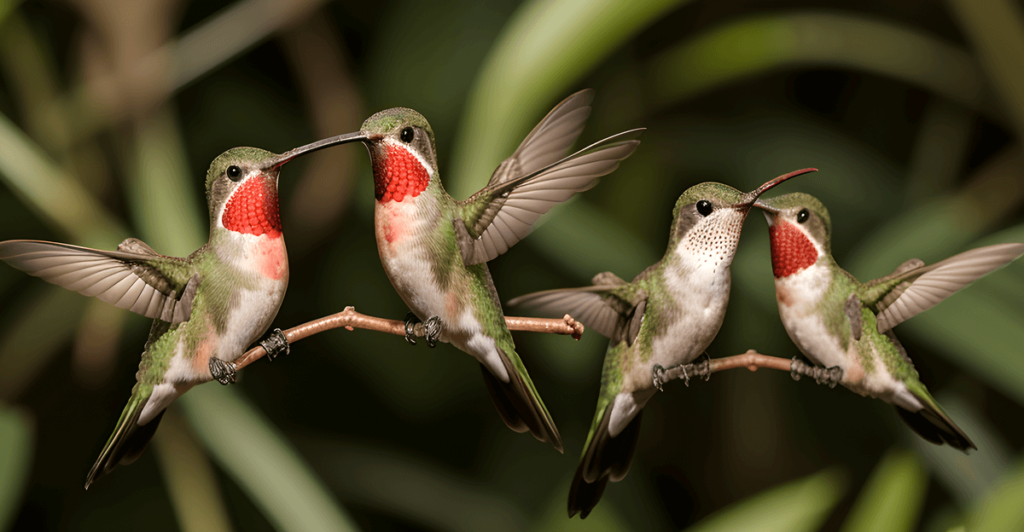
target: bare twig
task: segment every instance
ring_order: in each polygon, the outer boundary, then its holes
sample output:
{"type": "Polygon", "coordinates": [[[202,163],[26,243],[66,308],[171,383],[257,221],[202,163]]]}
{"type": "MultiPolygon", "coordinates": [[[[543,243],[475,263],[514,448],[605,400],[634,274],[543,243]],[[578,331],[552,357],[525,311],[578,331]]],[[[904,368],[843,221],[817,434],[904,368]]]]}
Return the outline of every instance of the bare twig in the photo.
{"type": "MultiPolygon", "coordinates": [[[[403,336],[406,334],[404,322],[364,315],[355,311],[354,307],[348,306],[341,312],[299,325],[282,332],[290,344],[309,336],[332,329],[344,327],[348,330],[363,329],[403,336]]],[[[530,318],[520,317],[506,317],[506,325],[510,330],[568,335],[579,341],[585,327],[567,314],[561,319],[530,318]]],[[[255,346],[235,361],[236,369],[240,369],[265,356],[266,352],[262,346],[255,346]]],[[[425,335],[422,322],[414,327],[414,333],[418,338],[425,335]]]]}
{"type": "Polygon", "coordinates": [[[702,377],[706,379],[713,373],[726,370],[740,368],[746,368],[752,371],[756,371],[760,368],[766,368],[790,372],[795,380],[799,380],[801,376],[807,376],[813,378],[820,384],[825,383],[834,387],[841,377],[841,371],[836,368],[822,368],[809,365],[797,359],[787,359],[764,355],[752,349],[743,354],[716,359],[704,358],[693,363],[676,366],[662,370],[655,381],[655,385],[659,387],[665,382],[682,378],[688,384],[690,378],[702,377]]]}

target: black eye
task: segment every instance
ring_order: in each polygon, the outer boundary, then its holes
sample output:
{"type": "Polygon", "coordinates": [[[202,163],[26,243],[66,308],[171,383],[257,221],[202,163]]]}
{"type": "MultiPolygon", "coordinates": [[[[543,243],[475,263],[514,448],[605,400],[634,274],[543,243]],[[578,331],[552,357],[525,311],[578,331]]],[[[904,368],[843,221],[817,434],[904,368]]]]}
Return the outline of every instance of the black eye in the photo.
{"type": "Polygon", "coordinates": [[[802,224],[802,223],[806,222],[809,218],[809,213],[808,209],[805,208],[800,211],[797,215],[797,222],[802,224]]]}
{"type": "Polygon", "coordinates": [[[402,130],[400,137],[402,142],[408,143],[412,141],[414,137],[414,131],[412,127],[407,127],[402,130]]]}
{"type": "Polygon", "coordinates": [[[703,216],[707,216],[711,214],[713,210],[713,206],[708,200],[702,200],[696,203],[696,207],[697,211],[703,216]]]}
{"type": "Polygon", "coordinates": [[[237,181],[241,178],[242,174],[240,167],[233,165],[228,167],[226,173],[229,178],[233,181],[237,181]]]}

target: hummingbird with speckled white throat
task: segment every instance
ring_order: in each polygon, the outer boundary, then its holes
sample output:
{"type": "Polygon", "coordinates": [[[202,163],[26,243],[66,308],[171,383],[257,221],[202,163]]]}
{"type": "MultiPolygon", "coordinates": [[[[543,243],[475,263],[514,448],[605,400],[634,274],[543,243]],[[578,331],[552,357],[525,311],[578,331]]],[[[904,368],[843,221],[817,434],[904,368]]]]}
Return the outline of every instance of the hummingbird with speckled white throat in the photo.
{"type": "MultiPolygon", "coordinates": [[[[0,260],[49,282],[153,319],[131,396],[113,432],[87,476],[85,488],[120,464],[129,464],[141,455],[152,437],[167,406],[192,387],[215,378],[223,384],[234,382],[234,361],[267,330],[279,310],[287,289],[289,269],[278,205],[278,178],[282,165],[300,155],[344,141],[333,137],[278,155],[261,149],[244,147],[231,149],[218,156],[209,167],[205,182],[211,227],[209,242],[185,258],[160,255],[139,239],[128,238],[113,252],[53,242],[25,240],[0,241],[0,260]]],[[[286,337],[277,330],[264,344],[270,358],[288,349],[286,337]]]]}
{"type": "Polygon", "coordinates": [[[892,330],[898,324],[932,307],[977,279],[1024,254],[1024,244],[1010,243],[974,249],[930,265],[918,259],[907,260],[890,275],[862,283],[840,267],[831,255],[831,222],[828,211],[820,201],[808,194],[795,193],[755,202],[764,212],[769,224],[772,264],[780,317],[789,336],[803,354],[816,365],[829,369],[829,384],[839,383],[860,395],[881,399],[894,405],[902,419],[922,438],[936,444],[947,444],[962,451],[976,447],[964,431],[955,424],[935,400],[921,381],[912,361],[892,330]]]}
{"type": "Polygon", "coordinates": [[[446,341],[479,361],[490,396],[503,421],[515,432],[529,431],[538,439],[562,451],[560,434],[516,350],[486,263],[500,255],[529,233],[533,223],[552,207],[595,185],[600,177],[611,172],[638,147],[641,128],[613,135],[566,157],[589,116],[592,91],[584,89],[560,102],[527,136],[513,154],[499,165],[485,187],[464,201],[455,200],[442,188],[433,131],[424,116],[409,108],[394,108],[379,112],[363,122],[359,138],[368,149],[372,162],[375,191],[375,233],[380,259],[391,282],[412,313],[406,322],[407,340],[414,344],[412,325],[422,319],[429,345],[446,341]]]}
{"type": "Polygon", "coordinates": [[[730,268],[747,214],[759,196],[780,183],[815,169],[804,169],[775,178],[752,192],[745,193],[720,183],[701,183],[686,190],[676,201],[667,249],[663,258],[628,283],[611,272],[598,273],[588,287],[551,290],[521,296],[510,301],[509,305],[529,307],[547,315],[560,316],[566,313],[609,339],[595,414],[570,490],[568,502],[569,518],[578,513],[585,519],[599,501],[609,481],[617,482],[626,477],[638,438],[643,408],[662,386],[666,368],[687,364],[704,354],[722,326],[731,289],[730,268]]]}

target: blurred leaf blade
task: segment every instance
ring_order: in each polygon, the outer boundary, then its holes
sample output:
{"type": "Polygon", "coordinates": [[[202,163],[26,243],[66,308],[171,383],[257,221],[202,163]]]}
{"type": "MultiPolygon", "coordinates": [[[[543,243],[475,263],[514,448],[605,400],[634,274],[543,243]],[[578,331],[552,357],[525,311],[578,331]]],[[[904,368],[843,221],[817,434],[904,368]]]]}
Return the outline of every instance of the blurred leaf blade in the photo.
{"type": "Polygon", "coordinates": [[[474,84],[457,134],[452,171],[445,185],[456,198],[467,197],[483,185],[498,163],[512,153],[516,144],[546,110],[545,106],[567,96],[565,92],[581,77],[629,38],[671,9],[683,4],[688,0],[650,0],[643,2],[631,2],[627,0],[532,0],[520,6],[493,47],[474,84]]]}
{"type": "Polygon", "coordinates": [[[967,528],[973,532],[992,532],[1008,530],[1019,530],[1024,529],[1024,504],[1020,504],[1024,499],[1024,461],[1007,472],[998,484],[986,494],[984,498],[977,504],[970,518],[967,528]]]}
{"type": "Polygon", "coordinates": [[[204,449],[200,446],[190,428],[180,413],[179,406],[173,406],[164,414],[159,431],[155,434],[153,447],[177,516],[179,526],[183,532],[226,532],[232,529],[213,469],[204,449]]]}
{"type": "Polygon", "coordinates": [[[663,53],[652,61],[646,71],[653,104],[662,106],[699,95],[735,81],[782,68],[817,66],[833,66],[882,74],[920,86],[974,109],[988,109],[988,89],[977,65],[965,50],[916,30],[893,23],[850,14],[798,13],[757,16],[727,23],[712,29],[663,53]]]}
{"type": "Polygon", "coordinates": [[[884,456],[872,473],[857,499],[841,530],[843,532],[865,532],[883,529],[892,532],[913,530],[918,520],[926,492],[928,481],[927,472],[914,452],[904,451],[891,451],[884,456]]]}
{"type": "Polygon", "coordinates": [[[1024,16],[1019,3],[1008,0],[990,0],[982,2],[974,0],[948,0],[979,58],[1008,112],[1009,119],[1019,138],[1024,137],[1024,71],[1020,65],[1020,59],[1024,54],[1024,16]]]}
{"type": "Polygon", "coordinates": [[[42,150],[5,116],[0,113],[0,153],[5,154],[0,159],[0,177],[32,207],[57,229],[71,236],[74,241],[96,247],[107,246],[111,247],[117,243],[120,235],[127,234],[118,221],[79,183],[69,178],[42,150]]]}
{"type": "Polygon", "coordinates": [[[238,393],[231,389],[219,389],[209,385],[198,386],[179,399],[187,417],[214,458],[262,510],[266,518],[279,530],[287,532],[314,531],[353,531],[358,529],[345,510],[335,502],[329,490],[278,431],[238,393]]]}
{"type": "Polygon", "coordinates": [[[687,532],[710,532],[739,530],[768,532],[772,531],[787,532],[813,531],[818,529],[846,491],[846,477],[838,470],[828,469],[768,490],[720,510],[687,529],[687,532]]]}
{"type": "Polygon", "coordinates": [[[19,509],[17,505],[20,501],[22,492],[26,486],[32,463],[33,447],[33,426],[28,414],[0,402],[0,530],[6,530],[17,514],[19,509]]]}

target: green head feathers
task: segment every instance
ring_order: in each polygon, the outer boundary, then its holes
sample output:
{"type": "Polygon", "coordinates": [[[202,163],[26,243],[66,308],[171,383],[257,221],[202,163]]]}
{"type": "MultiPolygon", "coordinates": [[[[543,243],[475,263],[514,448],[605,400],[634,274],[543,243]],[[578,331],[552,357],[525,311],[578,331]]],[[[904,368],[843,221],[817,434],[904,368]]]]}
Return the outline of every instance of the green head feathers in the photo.
{"type": "Polygon", "coordinates": [[[830,250],[831,222],[827,208],[815,197],[805,193],[792,193],[768,199],[759,199],[755,205],[770,212],[775,212],[784,219],[794,223],[805,223],[811,234],[826,250],[830,250]],[[806,221],[799,222],[800,212],[806,209],[810,215],[806,221]]]}
{"type": "Polygon", "coordinates": [[[276,156],[276,154],[262,149],[250,147],[237,147],[226,151],[214,159],[210,166],[206,177],[205,188],[208,194],[211,190],[214,183],[217,179],[226,175],[226,171],[228,167],[234,165],[242,167],[247,167],[258,166],[264,161],[276,156]]]}

